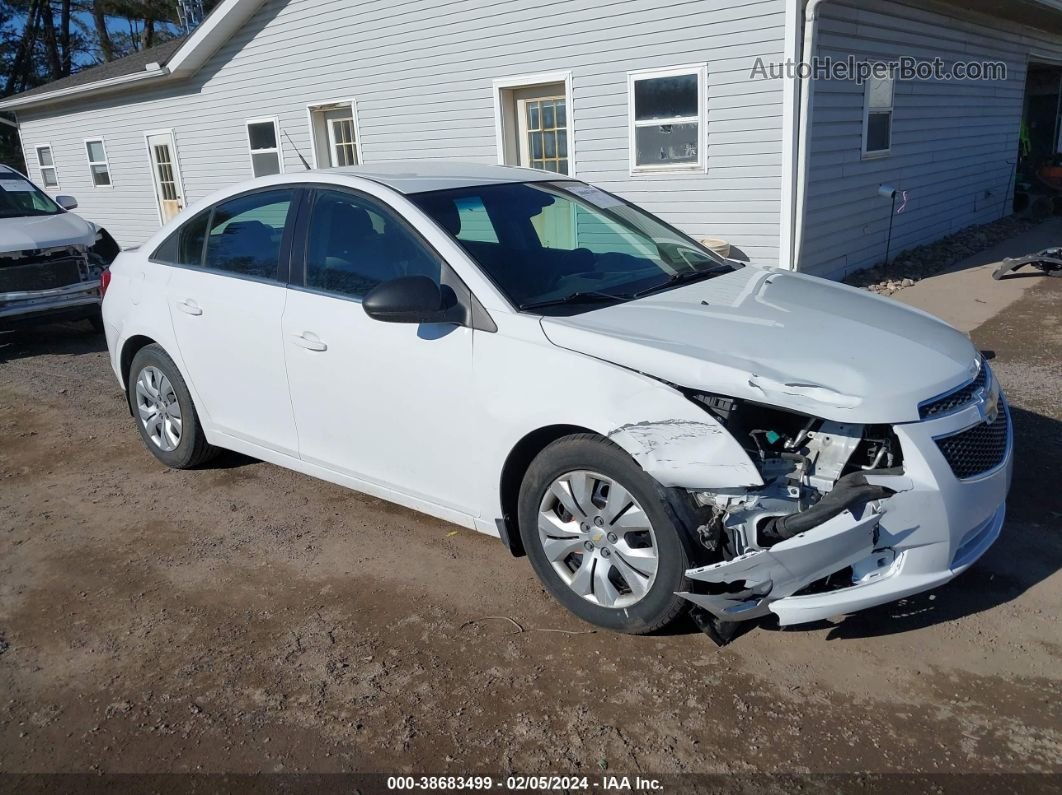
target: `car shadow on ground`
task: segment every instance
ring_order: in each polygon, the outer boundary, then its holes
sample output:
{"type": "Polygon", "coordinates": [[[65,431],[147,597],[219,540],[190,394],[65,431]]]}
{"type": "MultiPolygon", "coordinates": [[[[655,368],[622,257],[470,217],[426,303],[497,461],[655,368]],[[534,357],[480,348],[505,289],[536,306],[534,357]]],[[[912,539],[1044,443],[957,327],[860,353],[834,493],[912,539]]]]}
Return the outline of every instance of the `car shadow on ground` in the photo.
{"type": "Polygon", "coordinates": [[[95,331],[88,321],[79,321],[17,328],[12,330],[0,330],[0,364],[9,361],[43,355],[75,355],[104,352],[108,349],[104,334],[95,331]]]}

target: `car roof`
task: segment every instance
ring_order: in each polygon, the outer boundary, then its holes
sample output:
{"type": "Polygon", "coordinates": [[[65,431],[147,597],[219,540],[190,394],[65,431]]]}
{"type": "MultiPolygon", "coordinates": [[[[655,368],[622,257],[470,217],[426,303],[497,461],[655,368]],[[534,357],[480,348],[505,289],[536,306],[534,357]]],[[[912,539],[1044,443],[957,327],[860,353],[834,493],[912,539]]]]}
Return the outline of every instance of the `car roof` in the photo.
{"type": "Polygon", "coordinates": [[[403,194],[411,194],[493,184],[564,179],[565,175],[540,170],[488,164],[425,160],[389,162],[367,165],[321,169],[318,173],[333,175],[346,175],[370,180],[387,186],[403,194]]]}

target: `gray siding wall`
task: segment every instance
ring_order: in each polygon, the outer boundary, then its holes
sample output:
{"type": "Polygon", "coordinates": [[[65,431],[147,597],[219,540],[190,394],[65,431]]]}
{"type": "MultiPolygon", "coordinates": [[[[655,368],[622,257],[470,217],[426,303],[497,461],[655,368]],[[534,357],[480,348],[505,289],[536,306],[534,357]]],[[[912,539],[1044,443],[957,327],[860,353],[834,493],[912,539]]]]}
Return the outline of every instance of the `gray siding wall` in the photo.
{"type": "Polygon", "coordinates": [[[302,169],[296,149],[312,159],[306,104],[320,100],[356,99],[364,163],[413,158],[444,158],[497,163],[492,79],[570,69],[573,81],[575,176],[619,193],[657,213],[693,235],[726,238],[758,263],[777,261],[781,167],[781,84],[747,79],[757,55],[768,61],[782,58],[785,0],[689,0],[666,4],[651,0],[526,2],[474,0],[371,0],[359,3],[267,0],[250,22],[189,81],[179,85],[19,114],[30,162],[34,144],[52,143],[63,192],[77,195],[84,216],[109,227],[123,245],[135,245],[159,226],[143,132],[167,127],[175,131],[187,201],[251,176],[244,121],[253,117],[279,115],[286,172],[302,169]],[[708,173],[634,176],[629,173],[627,71],[707,62],[708,173]],[[91,187],[82,139],[98,135],[105,138],[114,181],[113,189],[91,187]]]}
{"type": "Polygon", "coordinates": [[[828,3],[822,7],[817,52],[822,57],[890,60],[906,55],[929,60],[939,55],[946,63],[983,59],[1007,62],[1008,79],[997,82],[895,82],[892,153],[879,159],[861,159],[864,89],[853,81],[817,81],[814,90],[806,224],[800,267],[807,272],[834,277],[883,261],[891,204],[876,194],[881,183],[909,191],[908,209],[895,217],[891,253],[945,236],[971,224],[988,222],[1011,212],[1012,176],[1017,152],[1027,59],[1046,52],[1062,59],[1062,39],[1005,24],[977,22],[972,14],[962,20],[936,12],[931,5],[910,6],[881,0],[867,0],[856,5],[828,3]]]}

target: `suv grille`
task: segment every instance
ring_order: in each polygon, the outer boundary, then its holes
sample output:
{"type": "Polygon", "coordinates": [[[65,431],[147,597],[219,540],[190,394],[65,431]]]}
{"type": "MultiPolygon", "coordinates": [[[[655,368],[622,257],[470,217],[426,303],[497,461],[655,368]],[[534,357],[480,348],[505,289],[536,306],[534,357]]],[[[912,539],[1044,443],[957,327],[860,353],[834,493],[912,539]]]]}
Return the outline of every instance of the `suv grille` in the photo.
{"type": "Polygon", "coordinates": [[[988,367],[982,362],[977,376],[973,381],[946,395],[923,404],[919,408],[921,420],[950,413],[974,400],[977,390],[986,387],[988,367]]]}
{"type": "Polygon", "coordinates": [[[1001,401],[1000,410],[993,423],[984,422],[966,430],[953,435],[936,439],[937,444],[956,477],[960,480],[970,478],[988,471],[999,465],[1005,456],[1008,440],[1008,413],[1005,405],[1001,401]]]}
{"type": "Polygon", "coordinates": [[[82,279],[81,272],[82,257],[69,256],[64,258],[30,264],[0,265],[0,293],[19,291],[35,291],[52,289],[79,283],[82,279]]]}

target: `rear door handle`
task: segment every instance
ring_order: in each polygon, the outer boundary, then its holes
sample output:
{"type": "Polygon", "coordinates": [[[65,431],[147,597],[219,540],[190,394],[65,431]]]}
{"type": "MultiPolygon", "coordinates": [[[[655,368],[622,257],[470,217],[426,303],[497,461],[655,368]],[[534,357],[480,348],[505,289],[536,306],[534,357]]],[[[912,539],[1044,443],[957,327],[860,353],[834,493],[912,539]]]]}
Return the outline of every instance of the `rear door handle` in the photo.
{"type": "Polygon", "coordinates": [[[301,334],[293,334],[292,339],[295,344],[308,350],[320,352],[327,350],[327,344],[321,340],[316,335],[311,332],[305,332],[301,334]]]}
{"type": "Polygon", "coordinates": [[[185,313],[194,316],[199,316],[203,314],[203,311],[194,300],[186,299],[178,302],[178,308],[185,313]]]}

